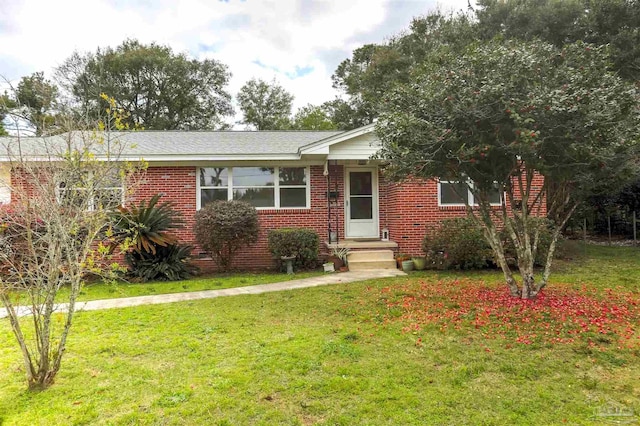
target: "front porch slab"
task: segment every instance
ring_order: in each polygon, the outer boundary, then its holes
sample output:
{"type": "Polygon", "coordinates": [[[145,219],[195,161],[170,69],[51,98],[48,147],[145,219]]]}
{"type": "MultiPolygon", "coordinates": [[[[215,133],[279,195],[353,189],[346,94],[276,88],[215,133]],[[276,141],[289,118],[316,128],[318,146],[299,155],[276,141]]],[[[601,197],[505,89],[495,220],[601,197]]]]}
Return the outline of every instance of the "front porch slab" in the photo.
{"type": "Polygon", "coordinates": [[[346,240],[340,240],[336,243],[330,243],[327,241],[324,242],[325,246],[330,250],[334,248],[347,248],[351,250],[383,249],[388,249],[395,250],[398,246],[397,242],[392,241],[370,240],[344,239],[346,240]]]}

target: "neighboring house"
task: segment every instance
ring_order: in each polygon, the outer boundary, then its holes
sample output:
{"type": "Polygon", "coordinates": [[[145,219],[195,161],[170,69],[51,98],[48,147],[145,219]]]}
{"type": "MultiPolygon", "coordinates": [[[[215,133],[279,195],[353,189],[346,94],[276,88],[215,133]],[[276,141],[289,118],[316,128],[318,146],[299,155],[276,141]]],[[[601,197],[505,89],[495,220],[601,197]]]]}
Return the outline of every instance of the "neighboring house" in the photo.
{"type": "MultiPolygon", "coordinates": [[[[369,257],[363,252],[349,264],[351,268],[394,267],[392,251],[419,255],[426,226],[448,218],[465,216],[465,204],[453,189],[454,183],[418,180],[396,184],[388,182],[381,171],[380,161],[370,159],[380,146],[372,124],[350,131],[148,131],[121,133],[116,136],[134,147],[126,152],[125,157],[131,160],[143,159],[149,163],[146,174],[131,201],[148,198],[157,193],[163,193],[162,201],[172,201],[185,218],[186,226],[178,235],[183,242],[194,244],[193,227],[194,213],[209,201],[237,199],[248,201],[258,209],[260,220],[260,235],[257,244],[243,250],[233,263],[236,268],[272,268],[274,262],[267,248],[268,230],[286,227],[311,228],[319,234],[324,251],[337,245],[349,247],[353,250],[374,250],[369,257]]],[[[206,269],[216,267],[211,260],[201,259],[197,262],[206,269]]],[[[204,255],[196,250],[196,256],[204,255]]]]}

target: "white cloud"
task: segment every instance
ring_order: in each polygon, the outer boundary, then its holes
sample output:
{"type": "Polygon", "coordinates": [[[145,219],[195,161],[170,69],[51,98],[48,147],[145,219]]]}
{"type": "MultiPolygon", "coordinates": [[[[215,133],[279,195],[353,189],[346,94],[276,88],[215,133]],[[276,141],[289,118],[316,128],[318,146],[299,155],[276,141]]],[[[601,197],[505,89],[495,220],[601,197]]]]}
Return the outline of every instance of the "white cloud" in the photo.
{"type": "MultiPolygon", "coordinates": [[[[317,56],[319,52],[336,51],[336,57],[346,57],[363,42],[378,42],[408,26],[410,17],[424,13],[437,5],[430,2],[390,0],[260,0],[185,0],[178,2],[171,0],[108,1],[104,0],[63,0],[55,2],[44,0],[26,0],[7,3],[0,1],[4,16],[0,16],[0,74],[13,79],[41,70],[48,74],[74,51],[95,51],[96,47],[116,46],[127,38],[136,38],[145,43],[153,41],[170,45],[176,52],[187,51],[200,58],[214,58],[228,65],[233,75],[228,89],[234,94],[250,78],[276,79],[295,96],[295,107],[310,103],[319,103],[333,98],[337,93],[331,88],[330,78],[336,64],[324,62],[317,56]],[[389,17],[401,9],[408,17],[404,23],[391,22],[389,17]],[[295,78],[296,70],[307,69],[308,74],[295,78]]],[[[466,7],[466,0],[455,0],[437,3],[442,9],[466,7]]]]}

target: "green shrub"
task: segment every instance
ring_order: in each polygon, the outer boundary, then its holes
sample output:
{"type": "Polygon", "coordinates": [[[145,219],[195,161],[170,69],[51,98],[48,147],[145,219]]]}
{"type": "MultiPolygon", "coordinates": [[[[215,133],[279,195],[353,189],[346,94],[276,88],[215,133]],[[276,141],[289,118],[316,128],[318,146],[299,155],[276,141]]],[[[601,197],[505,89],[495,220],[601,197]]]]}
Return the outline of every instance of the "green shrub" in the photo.
{"type": "Polygon", "coordinates": [[[443,220],[439,225],[428,228],[424,238],[422,247],[427,259],[427,267],[439,269],[474,269],[487,267],[491,262],[493,258],[492,250],[486,241],[481,230],[469,218],[457,218],[443,220]]]}
{"type": "Polygon", "coordinates": [[[319,238],[318,234],[314,231],[310,229],[298,228],[283,228],[269,231],[268,236],[268,242],[269,250],[276,260],[280,269],[284,271],[285,263],[279,259],[283,256],[296,256],[293,262],[295,269],[311,269],[318,266],[319,238]]]}
{"type": "Polygon", "coordinates": [[[130,249],[137,252],[155,253],[156,247],[165,246],[177,243],[177,238],[171,233],[183,226],[180,213],[173,209],[173,204],[168,202],[158,203],[161,197],[160,193],[147,200],[143,200],[137,205],[133,205],[129,207],[120,206],[116,211],[111,214],[112,230],[114,242],[114,247],[123,243],[130,245],[130,249]]]}
{"type": "Polygon", "coordinates": [[[125,259],[130,267],[129,275],[134,278],[143,282],[152,280],[169,281],[173,281],[187,279],[197,271],[197,268],[189,263],[192,246],[171,244],[166,246],[158,246],[155,253],[140,251],[131,251],[125,255],[125,259]]]}
{"type": "Polygon", "coordinates": [[[221,270],[226,271],[230,268],[233,258],[239,249],[256,242],[258,238],[259,226],[257,210],[247,202],[235,201],[215,201],[208,204],[195,214],[194,234],[199,245],[204,250],[216,261],[221,270]]]}
{"type": "Polygon", "coordinates": [[[147,201],[143,200],[139,204],[128,207],[119,207],[111,216],[112,224],[111,228],[113,239],[112,249],[123,246],[127,248],[125,254],[125,259],[129,267],[127,275],[141,281],[156,280],[180,280],[188,277],[197,270],[188,264],[192,247],[177,244],[178,238],[172,233],[184,225],[179,214],[168,201],[158,204],[161,196],[157,194],[147,201]]]}

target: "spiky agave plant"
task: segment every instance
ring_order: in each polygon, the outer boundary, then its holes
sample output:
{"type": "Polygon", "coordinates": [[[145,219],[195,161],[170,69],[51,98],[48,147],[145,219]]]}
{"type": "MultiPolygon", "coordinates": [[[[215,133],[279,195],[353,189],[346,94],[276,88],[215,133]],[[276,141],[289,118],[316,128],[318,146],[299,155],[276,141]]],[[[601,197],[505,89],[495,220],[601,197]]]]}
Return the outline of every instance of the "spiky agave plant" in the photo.
{"type": "Polygon", "coordinates": [[[165,202],[158,204],[161,197],[160,193],[156,194],[147,201],[143,200],[128,207],[120,206],[112,215],[112,229],[113,239],[116,243],[113,248],[125,242],[129,249],[139,253],[149,253],[155,255],[158,247],[166,247],[176,243],[177,239],[173,232],[184,225],[179,213],[173,207],[173,203],[165,202]]]}

